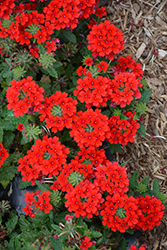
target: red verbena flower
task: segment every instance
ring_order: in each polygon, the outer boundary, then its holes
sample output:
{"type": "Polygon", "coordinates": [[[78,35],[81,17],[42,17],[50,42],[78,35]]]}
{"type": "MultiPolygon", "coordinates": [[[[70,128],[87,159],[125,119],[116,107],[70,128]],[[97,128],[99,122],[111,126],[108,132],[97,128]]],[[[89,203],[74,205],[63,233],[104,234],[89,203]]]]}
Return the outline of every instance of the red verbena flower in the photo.
{"type": "Polygon", "coordinates": [[[4,161],[8,158],[9,154],[7,151],[8,150],[4,148],[2,143],[0,141],[0,167],[1,167],[4,161]]]}
{"type": "Polygon", "coordinates": [[[84,250],[88,250],[92,245],[92,242],[90,242],[90,238],[86,236],[85,236],[83,240],[82,241],[82,245],[81,243],[80,248],[84,250]]]}
{"type": "Polygon", "coordinates": [[[20,123],[17,127],[17,130],[21,131],[25,129],[23,128],[25,128],[23,124],[20,123]]]}
{"type": "Polygon", "coordinates": [[[76,112],[76,110],[77,100],[74,100],[70,97],[68,97],[68,94],[64,92],[63,93],[60,91],[56,91],[55,94],[51,95],[50,97],[46,97],[43,104],[43,108],[40,109],[39,112],[41,115],[39,118],[42,122],[44,119],[48,128],[52,128],[52,131],[55,132],[63,130],[64,127],[71,128],[72,118],[76,112]]]}
{"type": "Polygon", "coordinates": [[[92,56],[97,57],[97,56],[104,57],[109,58],[107,59],[113,60],[117,53],[124,49],[124,45],[123,47],[124,42],[123,33],[108,20],[105,20],[104,23],[100,23],[99,25],[94,25],[91,30],[88,36],[87,37],[89,43],[88,48],[92,52],[92,56]]]}
{"type": "Polygon", "coordinates": [[[141,196],[137,197],[136,199],[138,203],[138,207],[141,211],[141,215],[139,215],[138,222],[135,227],[138,229],[145,231],[148,230],[152,230],[155,226],[159,226],[161,224],[161,220],[163,217],[165,207],[162,203],[160,199],[153,197],[149,196],[151,195],[146,195],[145,197],[141,196]]]}
{"type": "Polygon", "coordinates": [[[41,102],[42,102],[44,98],[42,92],[43,94],[45,90],[37,84],[35,82],[31,76],[29,76],[25,79],[23,79],[17,82],[16,80],[12,80],[11,83],[11,87],[8,87],[7,90],[6,97],[9,103],[7,106],[9,110],[13,109],[15,117],[16,116],[22,116],[25,114],[23,113],[28,113],[29,107],[30,109],[33,105],[35,111],[38,111],[42,106],[41,102]]]}
{"type": "Polygon", "coordinates": [[[81,111],[77,112],[77,114],[73,116],[73,121],[71,125],[71,127],[70,136],[74,137],[74,139],[77,143],[79,147],[88,147],[92,148],[101,146],[103,141],[107,138],[109,137],[109,130],[110,132],[108,125],[108,118],[107,116],[102,114],[100,109],[96,109],[94,112],[93,109],[87,109],[85,112],[81,111]]]}

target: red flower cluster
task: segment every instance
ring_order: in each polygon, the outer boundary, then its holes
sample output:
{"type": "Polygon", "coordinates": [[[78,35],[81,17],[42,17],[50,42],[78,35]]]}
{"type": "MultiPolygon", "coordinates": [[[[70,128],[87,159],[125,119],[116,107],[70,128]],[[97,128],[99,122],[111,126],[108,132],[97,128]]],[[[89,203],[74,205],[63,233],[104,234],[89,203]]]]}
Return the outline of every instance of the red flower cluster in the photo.
{"type": "MultiPolygon", "coordinates": [[[[128,55],[125,57],[122,56],[118,58],[116,62],[117,62],[115,66],[116,66],[116,71],[119,72],[126,72],[128,70],[129,72],[133,72],[136,76],[136,78],[142,79],[142,76],[144,72],[142,69],[142,65],[141,64],[136,62],[131,56],[128,55]]],[[[142,84],[140,84],[139,87],[142,87],[142,84]]]]}
{"type": "Polygon", "coordinates": [[[74,90],[73,93],[75,97],[76,95],[78,99],[81,103],[85,102],[87,104],[85,105],[88,109],[89,108],[92,106],[98,107],[103,106],[107,106],[107,100],[111,98],[110,97],[112,94],[111,85],[111,81],[109,78],[105,77],[99,76],[96,78],[92,77],[92,74],[90,72],[82,79],[83,78],[79,78],[77,81],[77,90],[74,90]]]}
{"type": "Polygon", "coordinates": [[[80,216],[84,218],[86,215],[88,218],[92,218],[94,214],[95,215],[98,215],[98,211],[100,207],[100,204],[105,200],[102,198],[102,194],[100,193],[100,189],[97,185],[90,182],[91,181],[85,180],[87,181],[82,181],[77,185],[71,189],[71,191],[65,195],[65,199],[67,199],[67,201],[65,203],[65,207],[68,207],[68,209],[71,213],[73,211],[75,214],[77,219],[80,216]]]}
{"type": "Polygon", "coordinates": [[[75,138],[74,139],[77,143],[79,147],[90,147],[90,149],[96,147],[98,147],[102,145],[102,141],[109,137],[109,132],[110,130],[108,124],[108,118],[107,116],[102,114],[100,109],[96,109],[94,112],[92,109],[87,109],[85,112],[81,111],[77,112],[77,113],[73,118],[73,122],[71,126],[72,131],[70,131],[70,136],[75,138]]]}
{"type": "Polygon", "coordinates": [[[145,197],[141,196],[136,198],[138,203],[138,210],[139,208],[142,212],[139,216],[137,226],[136,224],[136,228],[145,231],[149,229],[150,230],[154,230],[152,229],[156,226],[159,226],[161,223],[161,219],[162,219],[165,207],[162,203],[160,199],[153,197],[149,196],[151,195],[146,195],[145,197]]]}
{"type": "Polygon", "coordinates": [[[133,245],[127,250],[146,250],[146,248],[142,246],[138,248],[134,245],[133,245]]]}
{"type": "Polygon", "coordinates": [[[9,154],[7,151],[8,150],[4,148],[2,143],[0,141],[0,167],[1,167],[4,161],[8,158],[9,154]]]}
{"type": "Polygon", "coordinates": [[[39,209],[41,212],[43,209],[46,214],[50,212],[53,208],[53,207],[49,202],[50,198],[49,197],[50,193],[49,189],[48,191],[43,191],[41,195],[39,195],[39,191],[37,189],[37,192],[33,193],[32,191],[31,193],[27,192],[25,194],[25,201],[28,202],[28,206],[27,204],[23,209],[27,216],[29,213],[29,216],[34,218],[35,216],[35,212],[34,214],[31,208],[32,205],[35,204],[35,209],[39,209]],[[38,198],[38,201],[35,201],[35,196],[39,197],[38,198]]]}
{"type": "Polygon", "coordinates": [[[128,142],[132,142],[131,143],[135,140],[135,137],[137,130],[140,126],[140,124],[136,121],[138,120],[133,120],[133,118],[135,114],[130,111],[124,113],[124,115],[129,119],[120,119],[120,117],[118,116],[112,116],[109,120],[109,126],[111,130],[110,133],[110,138],[107,140],[112,144],[118,144],[127,145],[128,142]]]}
{"type": "Polygon", "coordinates": [[[128,197],[126,194],[120,195],[117,193],[118,194],[114,194],[111,198],[111,195],[108,195],[104,204],[104,209],[99,213],[102,215],[103,219],[102,223],[105,227],[107,225],[112,231],[116,232],[117,230],[123,233],[129,228],[133,229],[135,225],[136,225],[138,221],[138,217],[141,213],[141,212],[138,208],[137,202],[135,198],[131,196],[132,197],[128,197]]]}
{"type": "Polygon", "coordinates": [[[126,171],[126,169],[125,167],[121,167],[117,162],[114,162],[106,161],[106,165],[98,165],[100,166],[96,167],[95,176],[96,176],[95,181],[103,192],[106,191],[111,195],[116,194],[122,195],[126,192],[128,191],[129,181],[126,171]]]}
{"type": "MultiPolygon", "coordinates": [[[[33,3],[19,4],[15,9],[15,13],[17,13],[14,18],[14,21],[12,21],[7,29],[2,26],[2,22],[0,22],[0,38],[2,38],[10,36],[11,39],[15,39],[17,43],[29,45],[31,44],[31,38],[36,38],[38,43],[43,43],[50,40],[54,30],[66,29],[72,29],[76,28],[78,23],[80,19],[84,18],[88,18],[93,12],[95,14],[96,0],[87,1],[81,0],[70,0],[66,1],[60,0],[52,0],[48,5],[44,7],[42,12],[40,13],[35,9],[37,5],[33,3]],[[32,10],[31,12],[27,13],[27,10],[32,10]]],[[[13,9],[15,5],[13,0],[9,0],[5,1],[0,1],[0,18],[9,19],[9,14],[12,13],[13,9]]],[[[49,45],[47,43],[49,54],[51,50],[55,51],[56,47],[52,41],[49,45]]],[[[37,58],[37,51],[32,47],[29,52],[37,58]]]]}
{"type": "Polygon", "coordinates": [[[68,95],[67,93],[59,91],[56,91],[55,94],[51,95],[50,97],[46,97],[43,104],[43,108],[40,109],[39,112],[41,115],[39,118],[42,122],[44,119],[48,128],[52,128],[52,131],[56,133],[59,129],[59,131],[63,130],[64,127],[71,128],[72,120],[73,117],[76,112],[76,110],[77,100],[73,100],[71,97],[67,97],[68,95]]]}
{"type": "Polygon", "coordinates": [[[117,53],[124,49],[124,45],[123,47],[124,42],[123,33],[108,20],[105,20],[104,23],[100,23],[99,25],[94,25],[92,28],[92,29],[87,37],[89,43],[88,48],[92,52],[92,56],[98,57],[96,56],[104,57],[109,58],[107,59],[113,60],[117,53]]]}
{"type": "Polygon", "coordinates": [[[15,6],[14,0],[1,0],[0,3],[0,18],[4,19],[6,19],[4,20],[9,19],[9,14],[10,14],[12,13],[15,6]]]}
{"type": "Polygon", "coordinates": [[[127,105],[129,105],[134,98],[134,97],[139,98],[141,97],[140,91],[139,91],[138,87],[141,86],[140,81],[137,79],[135,74],[134,73],[124,72],[125,73],[120,73],[116,75],[115,76],[111,83],[112,92],[110,96],[111,97],[111,101],[114,102],[122,108],[123,108],[127,105]]]}
{"type": "Polygon", "coordinates": [[[27,79],[23,79],[17,82],[16,80],[12,80],[11,83],[11,87],[8,87],[7,90],[6,97],[9,103],[7,106],[10,111],[12,109],[14,112],[15,110],[14,115],[17,116],[22,116],[26,113],[28,112],[29,108],[31,108],[33,105],[35,111],[38,111],[42,106],[41,102],[42,102],[44,98],[42,92],[43,94],[45,90],[37,84],[35,82],[31,76],[28,76],[27,79]]]}
{"type": "Polygon", "coordinates": [[[88,250],[88,248],[92,246],[92,242],[90,242],[90,238],[86,236],[85,236],[83,240],[82,241],[82,245],[81,243],[80,248],[84,250],[88,250]]]}
{"type": "Polygon", "coordinates": [[[54,176],[58,175],[59,172],[62,168],[62,164],[66,163],[67,154],[69,153],[69,149],[64,147],[66,146],[60,144],[59,139],[57,136],[53,137],[44,136],[42,140],[39,139],[35,141],[36,144],[32,146],[31,150],[27,150],[27,155],[17,161],[21,164],[17,168],[19,172],[20,170],[23,177],[23,181],[27,180],[32,182],[32,185],[35,185],[35,180],[36,180],[41,176],[45,176],[49,175],[51,178],[52,174],[54,176]]]}

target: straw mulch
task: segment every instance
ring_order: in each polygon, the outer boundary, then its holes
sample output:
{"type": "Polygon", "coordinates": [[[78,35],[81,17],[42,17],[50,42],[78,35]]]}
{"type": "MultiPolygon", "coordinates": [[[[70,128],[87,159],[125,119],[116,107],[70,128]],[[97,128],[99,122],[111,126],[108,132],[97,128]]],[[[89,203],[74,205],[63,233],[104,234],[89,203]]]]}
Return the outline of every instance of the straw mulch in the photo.
{"type": "MultiPolygon", "coordinates": [[[[139,170],[139,182],[148,175],[150,178],[150,186],[155,178],[158,180],[162,191],[167,196],[167,0],[140,0],[136,1],[132,0],[107,0],[109,1],[103,0],[103,4],[106,3],[105,6],[107,10],[107,18],[114,24],[122,30],[124,34],[125,44],[125,50],[120,54],[124,56],[130,55],[138,62],[142,64],[144,71],[144,76],[150,88],[152,88],[152,94],[148,106],[148,112],[143,117],[146,130],[146,136],[145,138],[137,134],[135,142],[124,147],[123,148],[123,153],[115,155],[117,161],[122,162],[128,161],[129,169],[129,176],[131,176],[135,170],[139,170]]],[[[167,217],[163,219],[163,220],[161,225],[152,232],[143,232],[139,238],[139,245],[147,243],[147,250],[167,250],[167,217]]]]}

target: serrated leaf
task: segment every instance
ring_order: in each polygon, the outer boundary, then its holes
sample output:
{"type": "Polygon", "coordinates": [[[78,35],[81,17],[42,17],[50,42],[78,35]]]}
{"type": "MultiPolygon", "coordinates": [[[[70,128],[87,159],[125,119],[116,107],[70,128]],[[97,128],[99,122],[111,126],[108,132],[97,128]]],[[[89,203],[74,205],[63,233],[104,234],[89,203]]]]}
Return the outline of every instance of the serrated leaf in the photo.
{"type": "Polygon", "coordinates": [[[20,184],[19,182],[19,187],[20,189],[24,189],[32,185],[30,181],[25,181],[21,180],[20,184]]]}
{"type": "Polygon", "coordinates": [[[138,178],[138,170],[136,170],[133,174],[131,178],[131,180],[135,181],[136,182],[138,178]]]}
{"type": "Polygon", "coordinates": [[[106,111],[102,111],[102,114],[107,116],[108,118],[111,114],[111,111],[109,110],[104,110],[106,111]]]}
{"type": "Polygon", "coordinates": [[[14,216],[5,223],[6,227],[7,227],[7,231],[8,233],[12,231],[15,227],[18,221],[18,216],[16,215],[14,216]]]}
{"type": "Polygon", "coordinates": [[[126,249],[127,242],[125,238],[124,238],[121,244],[121,250],[126,250],[127,248],[126,249]]]}
{"type": "Polygon", "coordinates": [[[57,78],[58,77],[58,73],[57,72],[54,68],[53,65],[51,68],[46,68],[45,70],[48,74],[49,72],[49,76],[50,75],[53,77],[57,78]]]}
{"type": "Polygon", "coordinates": [[[47,184],[41,184],[39,180],[38,182],[36,179],[35,184],[37,185],[38,189],[40,189],[43,193],[43,191],[51,189],[49,188],[51,187],[47,184]]]}
{"type": "Polygon", "coordinates": [[[10,182],[11,180],[10,179],[5,181],[0,181],[0,182],[5,190],[6,188],[10,182]]]}
{"type": "Polygon", "coordinates": [[[91,237],[96,238],[98,238],[102,236],[103,235],[99,232],[95,231],[91,231],[91,237]]]}
{"type": "Polygon", "coordinates": [[[0,182],[3,181],[14,180],[12,179],[16,176],[14,175],[18,173],[17,168],[16,166],[8,166],[7,164],[3,164],[3,166],[1,166],[0,171],[0,182]]]}
{"type": "Polygon", "coordinates": [[[87,50],[89,49],[85,46],[84,46],[80,49],[79,53],[80,52],[83,57],[86,56],[91,56],[91,54],[90,50],[87,50]]]}
{"type": "Polygon", "coordinates": [[[122,152],[122,148],[120,144],[110,144],[109,146],[111,154],[113,154],[116,150],[116,152],[121,153],[122,152]]]}
{"type": "Polygon", "coordinates": [[[58,233],[56,234],[60,234],[62,232],[58,225],[54,224],[51,224],[52,228],[58,233]]]}
{"type": "Polygon", "coordinates": [[[63,246],[61,242],[57,239],[56,241],[53,237],[54,236],[50,236],[50,243],[54,250],[62,250],[63,246]]]}
{"type": "Polygon", "coordinates": [[[145,127],[143,123],[140,123],[140,127],[137,131],[144,137],[145,137],[146,133],[145,127]]]}
{"type": "Polygon", "coordinates": [[[159,183],[157,179],[154,179],[153,184],[153,191],[155,195],[159,193],[160,193],[160,187],[159,183]]]}
{"type": "Polygon", "coordinates": [[[38,45],[40,55],[41,54],[43,54],[47,51],[46,50],[42,44],[40,43],[38,45]]]}
{"type": "Polygon", "coordinates": [[[2,128],[0,128],[0,142],[3,142],[3,136],[4,132],[2,128]]]}
{"type": "Polygon", "coordinates": [[[21,243],[17,237],[15,237],[15,249],[18,249],[16,250],[23,249],[21,247],[21,243]]]}
{"type": "Polygon", "coordinates": [[[73,43],[76,43],[77,41],[76,36],[69,30],[63,30],[63,36],[69,41],[73,43]]]}
{"type": "Polygon", "coordinates": [[[139,101],[140,102],[144,103],[148,103],[149,100],[152,93],[152,89],[147,89],[149,90],[144,90],[142,94],[141,92],[141,97],[139,101]]]}
{"type": "Polygon", "coordinates": [[[26,220],[24,215],[21,215],[19,219],[19,223],[20,229],[23,231],[27,231],[25,230],[30,229],[31,223],[27,220],[26,220]]]}
{"type": "Polygon", "coordinates": [[[147,176],[140,182],[146,185],[150,184],[149,183],[149,177],[147,176]]]}
{"type": "Polygon", "coordinates": [[[133,189],[135,189],[137,187],[137,183],[134,181],[130,179],[129,182],[129,186],[133,189]]]}
{"type": "Polygon", "coordinates": [[[5,148],[8,148],[12,143],[15,137],[15,134],[11,131],[5,131],[5,133],[3,137],[3,144],[5,148]]]}

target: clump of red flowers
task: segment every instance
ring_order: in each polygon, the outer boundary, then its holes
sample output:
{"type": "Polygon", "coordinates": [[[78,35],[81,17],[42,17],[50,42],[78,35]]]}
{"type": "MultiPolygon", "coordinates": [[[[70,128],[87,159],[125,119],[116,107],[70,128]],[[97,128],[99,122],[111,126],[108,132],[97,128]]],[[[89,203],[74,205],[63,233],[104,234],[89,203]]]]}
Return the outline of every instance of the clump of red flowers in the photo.
{"type": "Polygon", "coordinates": [[[56,91],[55,94],[51,95],[52,96],[44,98],[43,108],[40,109],[39,112],[41,114],[39,118],[42,122],[44,119],[48,128],[52,128],[52,131],[55,132],[63,130],[64,127],[71,128],[72,120],[73,116],[75,115],[76,111],[77,100],[74,100],[70,97],[68,97],[68,94],[64,92],[63,93],[60,91],[56,91]]]}
{"type": "Polygon", "coordinates": [[[58,175],[62,168],[62,164],[66,163],[67,154],[69,153],[69,149],[62,145],[61,144],[58,137],[54,136],[52,139],[52,137],[44,136],[42,140],[38,139],[32,147],[31,150],[27,150],[27,155],[17,161],[21,164],[17,168],[19,172],[20,170],[23,177],[23,181],[27,180],[32,182],[32,185],[34,185],[36,180],[41,176],[45,176],[49,175],[50,176],[54,176],[58,175]]]}
{"type": "Polygon", "coordinates": [[[37,84],[35,82],[31,76],[29,76],[25,79],[19,80],[20,81],[12,80],[11,83],[11,87],[8,87],[6,92],[6,97],[9,103],[7,106],[9,110],[13,109],[15,117],[16,116],[22,116],[27,113],[32,106],[34,107],[34,111],[38,111],[42,106],[41,102],[45,99],[44,98],[43,94],[45,90],[37,84]]]}
{"type": "Polygon", "coordinates": [[[2,143],[0,141],[0,168],[2,166],[4,161],[8,158],[9,154],[7,151],[8,150],[4,148],[2,143]]]}
{"type": "Polygon", "coordinates": [[[93,25],[93,26],[88,36],[87,37],[89,45],[87,46],[90,51],[92,52],[92,56],[97,57],[97,56],[104,57],[109,58],[107,59],[113,60],[117,53],[124,49],[124,40],[122,31],[120,30],[115,26],[108,20],[105,20],[104,23],[100,23],[99,25],[93,25]]]}
{"type": "Polygon", "coordinates": [[[107,116],[102,114],[100,109],[96,109],[94,112],[93,109],[87,109],[85,112],[81,111],[77,112],[73,117],[73,121],[71,125],[71,131],[69,132],[71,137],[74,137],[74,139],[77,143],[79,147],[88,147],[92,148],[101,146],[103,141],[107,138],[108,138],[110,133],[109,134],[108,118],[107,116]]]}
{"type": "Polygon", "coordinates": [[[135,140],[135,136],[140,125],[137,121],[138,120],[133,120],[135,113],[130,111],[124,113],[125,119],[120,119],[120,117],[118,116],[112,116],[109,120],[109,126],[111,130],[110,135],[110,136],[108,139],[108,141],[112,144],[116,144],[120,143],[122,145],[127,145],[128,142],[132,142],[131,143],[135,140]]]}

